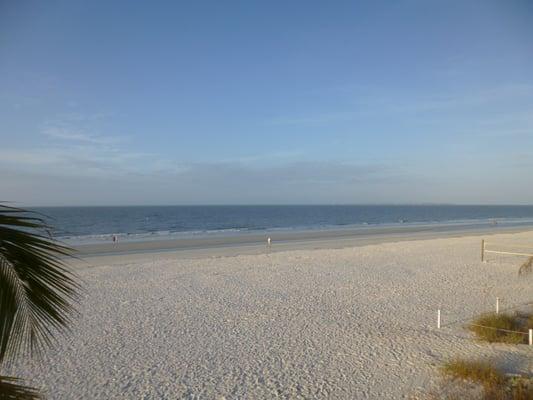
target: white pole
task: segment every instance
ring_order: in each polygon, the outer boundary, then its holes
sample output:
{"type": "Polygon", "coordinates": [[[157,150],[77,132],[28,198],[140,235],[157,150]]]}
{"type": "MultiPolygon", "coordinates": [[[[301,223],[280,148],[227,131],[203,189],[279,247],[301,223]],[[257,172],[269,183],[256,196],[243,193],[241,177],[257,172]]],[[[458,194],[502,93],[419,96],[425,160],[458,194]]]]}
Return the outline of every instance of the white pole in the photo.
{"type": "Polygon", "coordinates": [[[496,314],[499,314],[499,300],[500,300],[498,296],[496,299],[496,314]]]}
{"type": "Polygon", "coordinates": [[[533,346],[533,329],[529,329],[529,345],[532,346],[533,346]]]}
{"type": "Polygon", "coordinates": [[[437,328],[440,329],[441,327],[441,311],[442,310],[438,309],[437,314],[437,328]]]}

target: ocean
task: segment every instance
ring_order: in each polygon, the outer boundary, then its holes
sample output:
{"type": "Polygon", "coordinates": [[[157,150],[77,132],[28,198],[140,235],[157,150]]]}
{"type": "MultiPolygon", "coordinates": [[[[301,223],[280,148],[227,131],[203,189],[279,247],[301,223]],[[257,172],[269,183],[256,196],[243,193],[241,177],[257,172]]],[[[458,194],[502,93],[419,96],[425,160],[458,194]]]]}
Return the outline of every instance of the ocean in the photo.
{"type": "Polygon", "coordinates": [[[494,224],[509,226],[533,224],[533,206],[423,205],[296,205],[268,206],[135,206],[113,207],[57,207],[35,208],[34,210],[46,216],[48,223],[55,228],[54,236],[69,243],[96,243],[110,240],[113,235],[117,235],[120,240],[134,241],[153,240],[164,238],[191,237],[213,235],[234,235],[285,230],[350,229],[417,224],[466,224],[484,226],[494,224]]]}

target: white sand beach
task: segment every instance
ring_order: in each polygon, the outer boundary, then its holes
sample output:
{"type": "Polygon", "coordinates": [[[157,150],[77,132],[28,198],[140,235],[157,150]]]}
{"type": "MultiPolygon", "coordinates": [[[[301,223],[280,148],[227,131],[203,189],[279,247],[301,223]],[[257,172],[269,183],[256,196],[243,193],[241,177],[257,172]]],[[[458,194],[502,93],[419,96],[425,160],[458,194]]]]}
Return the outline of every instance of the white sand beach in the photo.
{"type": "MultiPolygon", "coordinates": [[[[526,345],[516,346],[476,342],[459,323],[449,326],[449,322],[493,309],[496,296],[502,298],[502,308],[533,300],[533,276],[517,276],[521,258],[490,256],[488,264],[480,261],[480,236],[409,240],[336,249],[291,249],[263,254],[222,255],[207,251],[190,257],[180,252],[153,253],[90,258],[74,266],[87,289],[79,308],[81,313],[70,336],[61,340],[42,362],[30,362],[12,367],[11,372],[17,372],[44,391],[52,399],[232,399],[295,398],[378,399],[421,398],[439,386],[438,364],[452,357],[490,357],[510,372],[532,372],[533,349],[526,345]],[[436,330],[436,311],[442,308],[444,329],[436,330]]],[[[533,243],[533,232],[491,235],[492,242],[533,243]]]]}

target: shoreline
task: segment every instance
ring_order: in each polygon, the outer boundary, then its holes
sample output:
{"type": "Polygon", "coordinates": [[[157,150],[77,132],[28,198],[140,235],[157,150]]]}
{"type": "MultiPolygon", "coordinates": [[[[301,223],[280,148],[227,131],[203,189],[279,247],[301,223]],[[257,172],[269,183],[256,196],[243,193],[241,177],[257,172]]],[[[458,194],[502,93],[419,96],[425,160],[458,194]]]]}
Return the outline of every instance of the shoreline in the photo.
{"type": "Polygon", "coordinates": [[[163,253],[180,255],[184,257],[221,256],[228,256],[244,254],[257,254],[264,253],[267,248],[266,242],[268,237],[272,237],[272,247],[267,251],[274,252],[303,249],[320,249],[354,247],[377,244],[404,241],[469,236],[491,235],[501,233],[519,233],[533,230],[533,225],[528,224],[508,226],[482,226],[478,224],[466,225],[453,225],[417,225],[386,227],[375,227],[352,229],[337,229],[269,232],[224,236],[203,237],[123,242],[115,243],[81,244],[72,246],[80,258],[114,257],[151,255],[163,253]]]}

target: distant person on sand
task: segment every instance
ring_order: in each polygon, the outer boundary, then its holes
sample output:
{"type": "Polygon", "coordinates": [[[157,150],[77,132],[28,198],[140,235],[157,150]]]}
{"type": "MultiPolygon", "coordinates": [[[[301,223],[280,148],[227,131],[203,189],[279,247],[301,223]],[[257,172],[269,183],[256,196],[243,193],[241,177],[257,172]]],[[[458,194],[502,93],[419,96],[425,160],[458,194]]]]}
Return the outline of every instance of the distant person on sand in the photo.
{"type": "Polygon", "coordinates": [[[269,236],[267,239],[267,247],[270,248],[271,248],[271,239],[269,236]]]}
{"type": "Polygon", "coordinates": [[[118,237],[115,235],[113,235],[112,238],[113,243],[117,243],[118,241],[118,237]]]}

